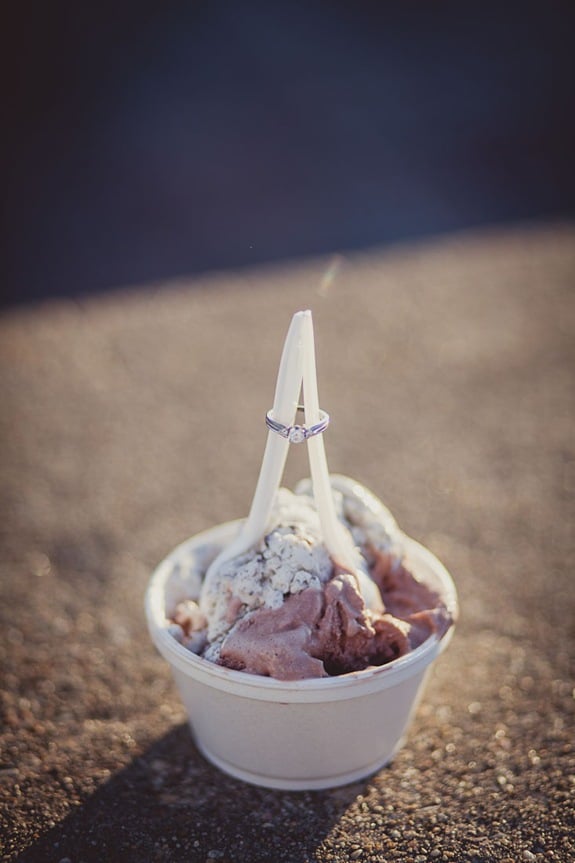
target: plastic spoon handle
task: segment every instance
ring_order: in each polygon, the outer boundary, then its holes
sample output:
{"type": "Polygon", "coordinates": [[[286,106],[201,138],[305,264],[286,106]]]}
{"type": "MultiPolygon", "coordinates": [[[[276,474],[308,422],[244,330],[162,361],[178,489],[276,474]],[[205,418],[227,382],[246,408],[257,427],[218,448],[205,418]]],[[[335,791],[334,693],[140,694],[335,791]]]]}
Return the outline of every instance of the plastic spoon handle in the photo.
{"type": "MultiPolygon", "coordinates": [[[[281,481],[290,444],[287,439],[269,431],[259,477],[249,515],[245,525],[242,537],[247,544],[246,550],[260,540],[267,526],[275,497],[281,481]]],[[[284,425],[291,426],[294,422],[301,388],[303,371],[304,338],[306,321],[311,319],[311,311],[303,311],[295,314],[292,319],[282,354],[276,387],[273,409],[273,417],[284,425]]]]}
{"type": "MultiPolygon", "coordinates": [[[[342,567],[355,575],[358,580],[360,590],[368,608],[378,609],[382,607],[381,597],[376,586],[369,576],[361,570],[357,552],[337,516],[329,474],[323,436],[319,435],[307,440],[314,497],[320,520],[324,541],[332,559],[342,567]]],[[[319,404],[313,326],[311,312],[305,322],[305,333],[303,383],[306,425],[312,425],[319,421],[319,404]]]]}
{"type": "MultiPolygon", "coordinates": [[[[261,539],[267,527],[275,496],[282,478],[290,442],[271,431],[268,435],[260,472],[249,515],[236,538],[224,548],[210,566],[204,580],[204,585],[209,583],[211,574],[224,562],[253,548],[261,539]]],[[[273,416],[280,422],[289,426],[294,423],[302,381],[303,363],[304,327],[307,319],[311,319],[311,311],[300,311],[293,316],[284,345],[278,373],[273,408],[273,416]]]]}

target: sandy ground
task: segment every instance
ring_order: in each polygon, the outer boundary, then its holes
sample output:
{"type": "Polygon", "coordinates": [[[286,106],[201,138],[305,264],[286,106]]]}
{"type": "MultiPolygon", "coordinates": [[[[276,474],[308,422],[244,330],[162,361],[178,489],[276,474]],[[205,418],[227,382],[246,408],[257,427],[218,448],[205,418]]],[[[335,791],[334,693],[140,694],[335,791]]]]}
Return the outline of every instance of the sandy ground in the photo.
{"type": "MultiPolygon", "coordinates": [[[[575,231],[570,224],[489,231],[333,260],[323,259],[132,289],[83,300],[50,301],[5,313],[0,323],[2,564],[0,588],[2,695],[0,786],[0,853],[6,861],[158,861],[302,861],[475,861],[569,861],[575,854],[572,791],[575,447],[573,433],[573,354],[575,231]],[[429,546],[454,573],[463,612],[454,640],[436,669],[405,746],[390,766],[364,781],[329,792],[287,793],[259,789],[225,777],[195,750],[167,667],[150,644],[143,617],[143,596],[150,570],[174,545],[203,528],[247,513],[266,437],[262,418],[271,401],[281,344],[292,313],[309,306],[314,312],[321,400],[334,419],[325,440],[331,469],[362,480],[387,502],[406,531],[429,546]]],[[[288,463],[288,484],[307,472],[303,447],[288,463]]]]}

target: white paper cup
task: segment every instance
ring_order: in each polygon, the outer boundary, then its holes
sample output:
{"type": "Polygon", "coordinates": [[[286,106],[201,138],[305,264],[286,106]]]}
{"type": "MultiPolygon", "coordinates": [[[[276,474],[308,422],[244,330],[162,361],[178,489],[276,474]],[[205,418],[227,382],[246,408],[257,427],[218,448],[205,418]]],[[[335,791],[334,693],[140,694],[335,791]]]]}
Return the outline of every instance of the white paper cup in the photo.
{"type": "MultiPolygon", "coordinates": [[[[240,523],[232,521],[195,536],[175,549],[157,568],[151,578],[146,597],[146,612],[150,634],[157,648],[171,666],[197,746],[209,761],[236,778],[264,787],[291,790],[321,789],[346,784],[371,774],[389,762],[401,746],[422,693],[431,664],[449,642],[453,631],[453,623],[442,636],[433,635],[411,653],[382,666],[334,677],[293,681],[282,681],[228,669],[198,657],[179,644],[169,632],[167,616],[182,596],[177,596],[177,566],[185,567],[208,546],[221,547],[231,541],[240,523]]],[[[407,565],[414,575],[439,593],[454,621],[457,615],[457,595],[448,571],[426,548],[406,537],[405,542],[407,565]]]]}

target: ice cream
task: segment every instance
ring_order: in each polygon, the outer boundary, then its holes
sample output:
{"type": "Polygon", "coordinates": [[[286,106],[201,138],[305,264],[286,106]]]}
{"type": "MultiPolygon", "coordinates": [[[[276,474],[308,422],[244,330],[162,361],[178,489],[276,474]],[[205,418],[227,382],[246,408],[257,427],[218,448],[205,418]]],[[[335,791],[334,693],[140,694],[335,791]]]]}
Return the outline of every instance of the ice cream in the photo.
{"type": "Polygon", "coordinates": [[[184,541],[154,570],[146,596],[146,614],[152,640],[170,665],[200,751],[217,766],[233,776],[265,787],[293,790],[330,788],[363,778],[389,762],[402,744],[430,667],[449,642],[458,608],[455,589],[448,571],[427,549],[401,532],[388,510],[366,488],[342,476],[330,476],[322,437],[331,417],[319,404],[311,313],[307,311],[293,315],[282,353],[272,408],[266,414],[267,440],[251,506],[244,520],[219,524],[184,541]],[[293,493],[280,487],[290,447],[307,445],[311,480],[300,483],[293,493]],[[295,425],[299,413],[303,413],[304,425],[295,425]]]}
{"type": "Polygon", "coordinates": [[[360,552],[362,568],[378,587],[382,600],[380,608],[367,607],[357,575],[340,566],[330,555],[324,543],[310,481],[301,482],[294,493],[282,488],[277,492],[268,529],[259,543],[247,552],[224,562],[208,580],[202,579],[210,561],[218,549],[206,550],[201,569],[179,574],[180,589],[170,618],[170,632],[183,646],[207,660],[237,670],[284,680],[326,677],[382,665],[413,650],[434,632],[442,633],[449,624],[449,614],[437,594],[408,571],[404,563],[403,535],[390,512],[363,486],[345,477],[333,476],[331,485],[339,522],[360,552]]]}

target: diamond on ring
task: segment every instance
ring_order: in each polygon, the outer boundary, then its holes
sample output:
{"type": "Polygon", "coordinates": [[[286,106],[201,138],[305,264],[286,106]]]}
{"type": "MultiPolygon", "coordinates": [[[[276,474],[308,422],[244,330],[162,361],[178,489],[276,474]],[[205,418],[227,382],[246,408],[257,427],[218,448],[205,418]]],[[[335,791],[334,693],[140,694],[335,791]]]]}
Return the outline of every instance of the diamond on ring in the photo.
{"type": "MultiPolygon", "coordinates": [[[[319,422],[309,427],[301,425],[286,426],[273,418],[273,409],[266,414],[266,425],[272,431],[287,439],[289,443],[301,443],[312,437],[325,431],[330,421],[329,414],[321,410],[319,412],[319,422]]],[[[297,411],[304,411],[304,406],[298,405],[297,411]]]]}
{"type": "Polygon", "coordinates": [[[300,426],[296,425],[289,429],[288,439],[290,443],[300,443],[306,440],[306,431],[305,427],[300,426]]]}

